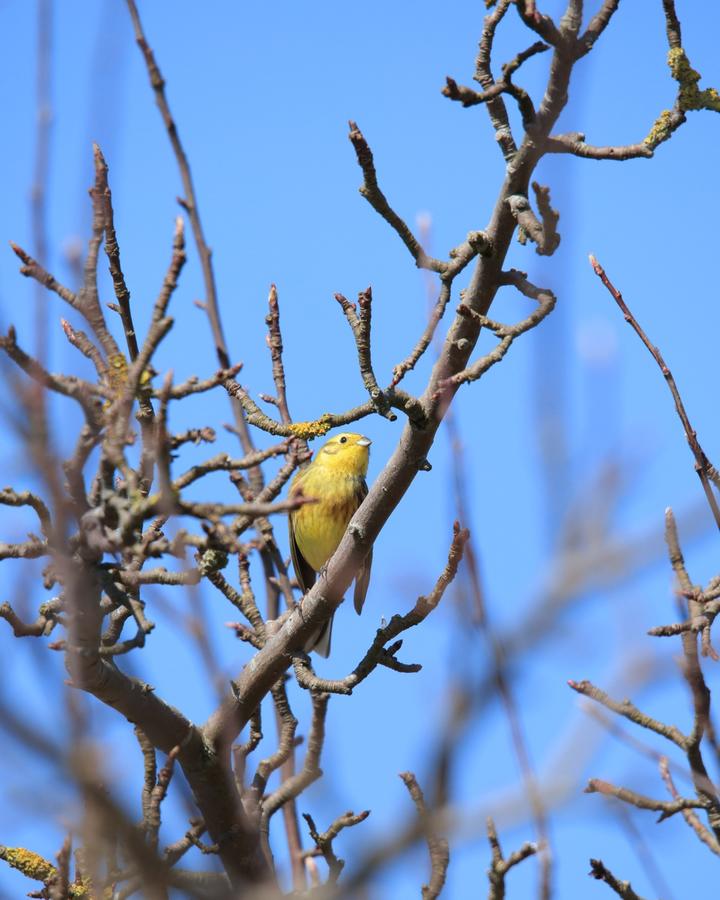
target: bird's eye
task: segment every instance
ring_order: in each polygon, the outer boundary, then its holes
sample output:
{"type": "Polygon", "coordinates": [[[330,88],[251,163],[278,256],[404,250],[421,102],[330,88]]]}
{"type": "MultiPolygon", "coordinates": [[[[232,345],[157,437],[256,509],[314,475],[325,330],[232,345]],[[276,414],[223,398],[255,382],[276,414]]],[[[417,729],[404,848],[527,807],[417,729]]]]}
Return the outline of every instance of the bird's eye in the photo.
{"type": "Polygon", "coordinates": [[[340,443],[345,443],[347,442],[347,438],[348,437],[344,436],[340,438],[340,443]]]}

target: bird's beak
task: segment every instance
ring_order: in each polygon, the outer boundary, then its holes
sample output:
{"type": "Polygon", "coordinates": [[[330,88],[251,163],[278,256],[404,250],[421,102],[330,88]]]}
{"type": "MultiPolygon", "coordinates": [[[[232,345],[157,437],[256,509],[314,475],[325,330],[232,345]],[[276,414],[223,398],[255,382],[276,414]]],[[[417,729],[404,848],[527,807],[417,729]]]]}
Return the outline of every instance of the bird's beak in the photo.
{"type": "Polygon", "coordinates": [[[372,441],[368,438],[363,436],[357,441],[357,445],[359,446],[366,447],[371,445],[372,441]]]}

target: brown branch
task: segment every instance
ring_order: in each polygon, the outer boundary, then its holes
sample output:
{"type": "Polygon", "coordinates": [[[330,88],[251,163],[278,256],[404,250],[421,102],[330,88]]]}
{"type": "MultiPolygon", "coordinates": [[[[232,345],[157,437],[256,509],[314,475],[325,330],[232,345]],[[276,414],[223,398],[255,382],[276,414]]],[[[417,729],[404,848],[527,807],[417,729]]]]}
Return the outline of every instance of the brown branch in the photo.
{"type": "Polygon", "coordinates": [[[119,360],[124,358],[113,336],[108,329],[103,309],[100,303],[97,279],[98,259],[100,248],[107,224],[106,218],[105,189],[107,182],[107,171],[101,156],[97,151],[94,155],[94,168],[95,176],[94,183],[89,192],[92,203],[92,233],[84,266],[82,285],[77,295],[77,306],[87,321],[102,347],[108,361],[111,366],[119,360]]]}
{"type": "MultiPolygon", "coordinates": [[[[265,630],[264,623],[248,581],[245,589],[240,593],[233,588],[218,571],[208,573],[207,579],[246,617],[253,627],[261,646],[265,641],[265,630]]],[[[243,553],[238,559],[241,572],[241,584],[243,568],[250,564],[247,558],[243,553]]]]}
{"type": "Polygon", "coordinates": [[[169,449],[174,451],[178,449],[186,443],[192,443],[196,445],[203,443],[214,443],[217,436],[214,428],[207,426],[196,428],[190,428],[180,433],[168,436],[168,441],[169,449]]]}
{"type": "Polygon", "coordinates": [[[576,682],[571,680],[567,683],[574,691],[588,697],[608,709],[642,727],[661,735],[682,749],[686,749],[688,738],[675,726],[665,724],[643,713],[633,704],[628,700],[616,701],[611,698],[603,691],[587,680],[576,682]]]}
{"type": "Polygon", "coordinates": [[[46,505],[41,498],[29,491],[18,492],[9,487],[0,489],[0,505],[4,505],[13,507],[30,506],[36,513],[40,522],[43,535],[49,537],[52,527],[50,513],[46,505]]]}
{"type": "Polygon", "coordinates": [[[616,878],[613,874],[604,864],[601,860],[595,859],[590,859],[591,870],[588,874],[594,879],[603,881],[623,900],[644,900],[632,888],[629,882],[622,882],[616,878]]]}
{"type": "MultiPolygon", "coordinates": [[[[553,851],[551,846],[547,809],[538,781],[522,722],[521,714],[508,671],[508,662],[504,644],[495,632],[487,606],[477,553],[471,536],[466,546],[464,558],[464,570],[472,605],[470,620],[482,630],[492,657],[493,677],[507,720],[514,750],[532,812],[537,835],[540,875],[540,900],[549,900],[552,893],[553,851]]],[[[469,524],[471,520],[465,499],[465,486],[468,481],[468,472],[456,415],[451,409],[446,416],[445,422],[452,449],[452,465],[456,512],[458,519],[469,524]]],[[[446,729],[446,736],[440,743],[436,764],[437,770],[438,794],[442,796],[451,777],[450,769],[457,740],[458,723],[467,715],[468,702],[461,693],[453,708],[452,718],[446,729]]],[[[464,593],[462,585],[459,590],[464,593]]]]}
{"type": "Polygon", "coordinates": [[[49,373],[40,363],[19,347],[14,327],[10,326],[6,336],[0,336],[0,347],[29,377],[49,390],[76,400],[82,408],[88,422],[94,427],[99,427],[101,420],[98,398],[105,394],[104,388],[94,385],[75,376],[49,373]]]}
{"type": "MultiPolygon", "coordinates": [[[[231,481],[239,488],[241,494],[249,507],[257,510],[261,508],[269,509],[273,500],[278,496],[295,471],[300,461],[300,457],[293,452],[289,452],[286,461],[271,481],[256,495],[248,484],[247,490],[243,490],[244,478],[240,472],[233,473],[230,477],[231,481]]],[[[271,529],[268,530],[266,517],[262,513],[256,516],[239,515],[232,524],[233,533],[242,534],[253,523],[262,537],[261,552],[261,557],[268,546],[271,536],[271,529]]],[[[304,497],[301,493],[296,493],[293,498],[301,501],[300,505],[307,502],[312,502],[313,498],[304,497]]]]}
{"type": "Polygon", "coordinates": [[[210,473],[218,471],[227,471],[231,472],[248,469],[258,465],[266,460],[285,454],[288,450],[288,442],[286,441],[263,450],[255,451],[242,458],[234,459],[226,453],[222,453],[202,463],[196,464],[181,475],[172,482],[173,489],[178,491],[210,473]]]}
{"type": "Polygon", "coordinates": [[[487,823],[487,834],[492,854],[491,865],[488,871],[489,888],[488,900],[504,900],[506,892],[505,877],[510,869],[527,858],[537,853],[537,845],[525,842],[519,850],[513,852],[506,859],[503,855],[493,820],[488,816],[487,823]]]}
{"type": "Polygon", "coordinates": [[[549,16],[540,13],[536,8],[536,0],[517,0],[516,6],[521,19],[526,26],[540,35],[547,43],[557,47],[562,41],[562,36],[554,22],[549,16]]]}
{"type": "Polygon", "coordinates": [[[169,754],[176,745],[180,748],[178,758],[214,841],[218,841],[220,854],[230,879],[237,885],[266,880],[269,875],[267,864],[260,850],[256,833],[245,818],[224,761],[211,752],[200,731],[177,710],[165,703],[147,684],[129,677],[103,659],[99,651],[101,623],[104,615],[100,603],[100,586],[83,566],[69,566],[66,590],[69,607],[75,611],[66,663],[74,686],[83,689],[139,726],[156,748],[169,754]]]}
{"type": "Polygon", "coordinates": [[[580,132],[554,135],[545,141],[544,148],[546,152],[558,154],[571,154],[583,158],[598,160],[611,160],[622,161],[639,158],[651,158],[655,155],[653,148],[644,141],[636,144],[612,146],[594,146],[585,143],[585,134],[580,132]]]}
{"type": "MultiPolygon", "coordinates": [[[[691,731],[686,740],[685,749],[697,797],[706,803],[708,819],[716,839],[720,843],[720,796],[708,774],[702,754],[701,743],[706,733],[712,736],[712,724],[710,718],[710,692],[705,681],[698,653],[696,633],[686,632],[681,635],[683,650],[682,672],[691,693],[693,708],[693,723],[691,731]]],[[[666,513],[666,539],[672,565],[682,589],[688,598],[688,609],[691,619],[700,613],[701,606],[693,597],[694,591],[686,570],[672,510],[668,509],[666,513]]]]}
{"type": "MultiPolygon", "coordinates": [[[[691,692],[694,712],[692,730],[686,736],[673,726],[662,723],[643,714],[627,700],[619,704],[588,682],[569,682],[570,687],[645,728],[666,737],[682,749],[686,755],[697,799],[681,798],[675,790],[668,773],[664,772],[661,760],[661,772],[674,799],[670,802],[657,801],[624,788],[618,788],[605,782],[593,780],[588,785],[588,792],[599,791],[641,808],[657,810],[662,813],[660,820],[680,811],[696,808],[705,809],[714,836],[713,840],[720,845],[720,797],[708,774],[702,754],[701,743],[707,730],[712,736],[712,724],[710,718],[710,693],[705,681],[699,659],[696,631],[683,630],[681,634],[684,654],[683,674],[691,692]]],[[[698,592],[693,587],[685,566],[672,511],[668,509],[666,513],[666,538],[670,559],[683,593],[688,599],[690,621],[699,617],[703,607],[697,598],[698,592]]],[[[697,820],[693,818],[688,821],[695,829],[697,820]]],[[[706,633],[709,645],[709,624],[706,633]]]]}
{"type": "Polygon", "coordinates": [[[535,55],[550,49],[548,45],[542,42],[537,42],[530,47],[519,53],[509,62],[502,66],[503,78],[498,81],[493,81],[489,87],[483,92],[478,92],[468,87],[460,85],[450,76],[446,76],[446,85],[440,93],[452,100],[461,102],[464,108],[488,102],[505,93],[510,95],[517,101],[523,120],[523,125],[527,128],[533,124],[535,117],[535,110],[532,100],[527,92],[512,82],[512,76],[525,61],[535,55]]]}
{"type": "MultiPolygon", "coordinates": [[[[241,402],[249,424],[253,425],[270,434],[281,437],[293,437],[309,440],[326,435],[332,429],[355,422],[376,412],[374,404],[370,401],[339,414],[324,413],[317,420],[285,424],[273,419],[265,414],[252,399],[245,388],[234,381],[229,380],[224,383],[225,388],[241,402]]],[[[391,406],[404,412],[416,428],[424,428],[426,424],[425,414],[418,399],[399,389],[389,388],[384,393],[391,406]]]]}
{"type": "Polygon", "coordinates": [[[169,867],[174,866],[191,847],[198,846],[199,840],[206,831],[205,823],[201,820],[190,820],[191,827],[182,838],[166,847],[163,853],[163,859],[169,867]]]}
{"type": "Polygon", "coordinates": [[[395,615],[386,626],[378,629],[373,643],[361,661],[349,675],[339,680],[322,679],[314,674],[309,658],[306,653],[294,655],[293,662],[298,683],[308,690],[349,695],[380,664],[399,672],[417,672],[422,667],[418,664],[402,664],[394,656],[403,644],[401,640],[386,648],[387,642],[395,638],[404,631],[421,623],[438,605],[445,591],[456,575],[469,534],[468,529],[460,529],[459,522],[454,523],[453,538],[448,555],[448,562],[429,595],[419,597],[412,610],[403,616],[395,615]]]}
{"type": "Polygon", "coordinates": [[[547,290],[535,289],[535,297],[539,304],[537,309],[517,324],[510,326],[497,322],[471,309],[463,303],[457,309],[458,314],[475,322],[478,328],[487,328],[500,338],[498,345],[481,359],[449,378],[443,387],[451,384],[457,386],[478,380],[493,366],[502,360],[516,338],[540,324],[546,316],[550,314],[554,308],[556,301],[555,295],[547,290]]]}
{"type": "Polygon", "coordinates": [[[138,356],[138,345],[130,305],[130,293],[126,284],[120,261],[120,252],[114,225],[114,215],[111,192],[108,182],[108,167],[99,146],[95,143],[93,147],[97,177],[98,200],[103,210],[105,238],[105,253],[108,259],[110,272],[128,349],[130,360],[133,361],[138,356]]]}
{"type": "MultiPolygon", "coordinates": [[[[672,77],[677,82],[678,90],[673,108],[662,111],[641,143],[614,147],[593,147],[584,144],[584,135],[580,133],[561,135],[548,139],[544,145],[547,152],[571,153],[582,157],[601,160],[613,159],[650,158],[657,147],[668,139],[686,120],[686,111],[706,109],[720,113],[720,97],[714,88],[699,89],[700,74],[693,69],[681,45],[681,32],[673,0],[663,0],[669,49],[668,62],[672,77]]],[[[586,54],[608,24],[619,4],[619,0],[605,0],[601,8],[591,21],[585,34],[575,42],[573,54],[578,58],[586,54]]]]}
{"type": "Polygon", "coordinates": [[[443,316],[451,297],[451,285],[443,281],[438,299],[434,306],[425,329],[415,346],[407,357],[393,368],[393,379],[390,386],[394,387],[400,382],[407,372],[412,370],[423,355],[431,343],[438,325],[443,316]]]}
{"type": "MultiPolygon", "coordinates": [[[[495,82],[491,69],[491,53],[497,27],[510,6],[510,0],[499,0],[496,9],[485,17],[476,62],[476,70],[473,78],[483,87],[485,92],[491,90],[495,82]]],[[[495,138],[508,164],[517,155],[518,149],[512,134],[506,106],[501,92],[495,97],[490,98],[485,104],[493,127],[495,131],[495,138]]]]}
{"type": "Polygon", "coordinates": [[[665,511],[665,539],[671,564],[681,590],[686,597],[694,595],[695,591],[685,565],[684,558],[680,547],[676,521],[672,510],[668,507],[665,511]]]}
{"type": "Polygon", "coordinates": [[[259,805],[265,792],[270,775],[279,768],[289,757],[293,749],[298,722],[290,708],[284,679],[280,679],[272,689],[272,696],[281,724],[281,731],[277,749],[272,755],[260,761],[252,781],[251,790],[255,797],[255,803],[259,805]]]}
{"type": "Polygon", "coordinates": [[[341,306],[352,331],[355,340],[361,377],[376,412],[391,421],[395,421],[398,417],[390,411],[390,406],[387,398],[379,386],[372,367],[371,350],[371,324],[372,290],[370,286],[364,291],[360,292],[358,296],[359,315],[355,306],[340,293],[335,293],[335,298],[341,306]]]}
{"type": "MultiPolygon", "coordinates": [[[[225,701],[201,731],[186,723],[188,739],[179,756],[208,825],[212,840],[216,840],[236,892],[248,881],[266,878],[267,866],[259,857],[238,802],[237,793],[228,773],[229,748],[241,725],[253,715],[261,700],[286,669],[294,653],[340,601],[361,559],[417,474],[426,467],[427,457],[447,404],[453,399],[454,385],[443,388],[454,374],[464,370],[480,329],[477,322],[461,315],[454,319],[424,395],[416,402],[426,427],[420,428],[413,422],[407,423],[398,447],[362,505],[332,560],[305,598],[302,613],[294,609],[239,676],[234,697],[225,701]]],[[[488,236],[493,248],[492,256],[478,258],[463,301],[474,312],[486,316],[501,280],[501,269],[515,227],[504,197],[526,192],[537,157],[537,151],[563,108],[572,64],[556,53],[548,89],[537,119],[537,144],[521,147],[508,171],[490,220],[488,236]]],[[[142,694],[138,712],[128,700],[136,695],[120,673],[114,672],[96,653],[100,629],[93,627],[100,601],[92,585],[80,584],[75,598],[82,615],[77,618],[82,654],[77,653],[84,686],[89,683],[101,698],[128,716],[140,712],[141,726],[165,741],[178,730],[180,715],[164,706],[148,692],[142,694]]],[[[183,740],[187,732],[180,732],[177,742],[183,740]]]]}
{"type": "Polygon", "coordinates": [[[287,403],[285,374],[282,356],[283,352],[283,345],[280,324],[280,312],[276,286],[272,283],[268,300],[269,312],[265,319],[268,327],[268,333],[266,340],[271,354],[273,379],[275,384],[277,405],[283,423],[288,424],[292,421],[287,403]]]}
{"type": "Polygon", "coordinates": [[[448,270],[440,277],[441,287],[438,298],[432,310],[424,331],[407,357],[393,368],[393,377],[390,387],[392,391],[407,373],[413,369],[429,347],[433,339],[438,325],[444,314],[451,297],[453,280],[469,263],[477,255],[491,255],[493,246],[484,232],[470,231],[463,243],[449,252],[451,262],[448,270]]]}
{"type": "MultiPolygon", "coordinates": [[[[170,110],[165,91],[165,82],[143,30],[135,0],[126,0],[134,29],[136,41],[143,55],[151,86],[177,162],[184,192],[182,203],[189,216],[200,260],[205,288],[205,302],[204,307],[207,312],[219,364],[224,369],[230,368],[230,359],[219,310],[216,285],[211,252],[205,238],[189,163],[182,144],[177,127],[170,110]]],[[[232,402],[235,422],[244,452],[251,452],[253,444],[241,407],[237,402],[232,402]]]]}
{"type": "Polygon", "coordinates": [[[143,755],[144,771],[144,780],[141,798],[141,805],[143,818],[142,825],[147,835],[151,832],[154,826],[152,820],[153,811],[151,806],[152,800],[152,793],[156,785],[157,773],[157,763],[155,749],[152,743],[140,728],[136,725],[133,730],[143,755]]]}
{"type": "Polygon", "coordinates": [[[320,834],[311,815],[303,812],[303,817],[307,822],[311,838],[315,843],[315,849],[304,853],[304,857],[309,858],[313,856],[323,856],[328,866],[329,872],[327,885],[336,885],[345,864],[344,860],[338,858],[334,851],[332,844],[335,837],[346,827],[352,827],[364,821],[370,814],[369,809],[357,814],[349,811],[335,819],[327,830],[320,834]]]}
{"type": "MultiPolygon", "coordinates": [[[[701,632],[705,629],[711,626],[720,611],[720,601],[716,600],[708,603],[703,603],[702,609],[702,613],[687,621],[654,627],[648,630],[648,634],[652,636],[676,636],[685,632],[701,632]]],[[[706,652],[702,655],[708,655],[706,652]]]]}
{"type": "Polygon", "coordinates": [[[73,329],[69,322],[64,319],[60,319],[61,326],[70,344],[80,351],[87,358],[91,360],[99,377],[105,381],[108,377],[108,366],[100,351],[92,342],[85,332],[73,329]]]}
{"type": "MultiPolygon", "coordinates": [[[[693,829],[700,840],[716,855],[720,855],[720,844],[709,830],[702,824],[697,816],[692,809],[683,809],[682,812],[683,817],[689,826],[693,829]]],[[[681,798],[676,788],[671,774],[667,757],[661,757],[659,764],[661,776],[670,794],[676,802],[681,798]]]]}
{"type": "MultiPolygon", "coordinates": [[[[242,364],[236,364],[227,369],[220,369],[215,374],[208,378],[200,381],[197,376],[192,376],[182,383],[172,387],[168,393],[168,399],[178,400],[194,394],[206,392],[218,386],[224,385],[228,379],[232,379],[238,374],[242,367],[242,364]]],[[[160,392],[156,392],[157,397],[160,392]]]]}
{"type": "MultiPolygon", "coordinates": [[[[290,860],[293,882],[294,891],[305,891],[307,887],[306,865],[303,856],[303,845],[297,807],[297,798],[293,798],[282,806],[282,813],[287,845],[287,850],[290,860]]],[[[290,754],[281,766],[280,777],[282,783],[296,776],[296,762],[295,751],[298,744],[297,740],[292,746],[290,754]]],[[[276,721],[279,736],[281,732],[282,726],[279,714],[276,709],[276,721]]]]}
{"type": "Polygon", "coordinates": [[[243,519],[251,520],[278,513],[288,512],[298,508],[303,505],[316,502],[316,498],[296,494],[292,497],[275,503],[258,501],[246,503],[228,504],[205,502],[177,501],[177,513],[204,519],[214,520],[230,515],[243,517],[243,519]]]}
{"type": "Polygon", "coordinates": [[[46,883],[46,887],[49,888],[49,894],[50,900],[65,900],[73,895],[70,891],[70,858],[72,850],[72,839],[69,834],[65,839],[61,848],[57,855],[57,872],[54,878],[46,883]]]}
{"type": "Polygon", "coordinates": [[[75,309],[82,311],[80,305],[78,297],[74,292],[60,283],[36,260],[11,240],[10,247],[23,264],[19,272],[26,277],[32,278],[40,284],[56,294],[75,309]]]}
{"type": "Polygon", "coordinates": [[[5,602],[0,605],[0,618],[6,620],[13,630],[14,636],[19,637],[31,636],[36,637],[49,635],[58,623],[58,614],[63,608],[62,598],[55,598],[41,605],[37,619],[32,624],[25,623],[17,614],[9,603],[5,602]]]}
{"type": "Polygon", "coordinates": [[[319,764],[325,738],[325,722],[329,698],[327,694],[313,693],[312,698],[313,713],[307,743],[307,748],[302,769],[296,774],[285,781],[263,801],[260,827],[261,833],[267,841],[270,818],[285,804],[294,799],[323,774],[319,764]]]}
{"type": "Polygon", "coordinates": [[[261,706],[259,705],[250,720],[248,740],[242,744],[233,746],[232,751],[234,770],[234,778],[238,792],[242,797],[245,792],[245,774],[248,756],[255,750],[263,738],[261,712],[261,706]]]}
{"type": "Polygon", "coordinates": [[[587,54],[593,47],[595,43],[607,27],[612,17],[617,10],[620,0],[604,0],[602,6],[590,21],[587,28],[581,37],[578,38],[576,46],[576,58],[578,59],[587,54]]]}
{"type": "Polygon", "coordinates": [[[711,478],[716,487],[720,487],[720,478],[714,466],[712,466],[699,443],[696,433],[690,422],[675,381],[659,349],[653,345],[624,300],[621,294],[609,280],[603,268],[591,254],[590,262],[595,272],[609,292],[623,313],[625,319],[631,326],[655,360],[661,371],[672,396],[676,410],[695,460],[695,468],[701,483],[716,524],[720,530],[720,508],[710,484],[711,478]]]}
{"type": "Polygon", "coordinates": [[[154,305],[152,317],[153,321],[158,321],[164,317],[172,295],[177,287],[178,279],[186,261],[184,230],[184,221],[179,215],[175,222],[175,229],[173,239],[171,259],[159,293],[154,305]]]}
{"type": "Polygon", "coordinates": [[[50,548],[45,542],[41,542],[37,540],[30,540],[22,543],[4,543],[0,542],[0,559],[35,559],[43,556],[50,555],[50,548]]]}
{"type": "Polygon", "coordinates": [[[423,793],[413,773],[409,772],[399,773],[416,807],[421,826],[428,848],[431,865],[431,875],[428,884],[421,887],[422,900],[435,900],[441,893],[445,883],[450,858],[448,840],[436,833],[432,824],[423,793]]]}
{"type": "Polygon", "coordinates": [[[557,223],[560,215],[550,205],[550,191],[549,187],[542,186],[534,180],[531,185],[535,194],[537,206],[541,216],[543,233],[542,248],[537,247],[539,255],[551,255],[560,244],[560,236],[557,231],[557,223]]]}
{"type": "Polygon", "coordinates": [[[557,233],[556,227],[559,216],[550,206],[549,195],[549,188],[540,186],[537,182],[533,182],[532,186],[535,193],[542,219],[542,223],[536,217],[530,205],[528,198],[522,195],[511,195],[507,200],[509,208],[521,229],[521,235],[525,235],[536,244],[536,252],[540,255],[550,256],[554,253],[560,242],[560,237],[557,233]]]}
{"type": "Polygon", "coordinates": [[[441,273],[445,271],[448,264],[427,255],[403,219],[392,209],[378,184],[372,151],[357,124],[352,119],[349,123],[349,138],[356,153],[358,163],[363,173],[363,185],[359,188],[360,192],[382,218],[391,226],[401,239],[411,254],[417,267],[441,273]]]}
{"type": "Polygon", "coordinates": [[[663,5],[666,21],[666,31],[669,45],[671,49],[682,47],[681,27],[676,13],[674,0],[663,0],[663,5]]]}
{"type": "Polygon", "coordinates": [[[181,749],[177,745],[169,753],[165,764],[158,774],[157,782],[150,793],[148,801],[146,818],[147,826],[148,842],[153,852],[157,850],[159,839],[159,831],[161,823],[161,806],[166,796],[173,773],[175,761],[181,749]]]}
{"type": "Polygon", "coordinates": [[[662,801],[643,795],[624,787],[619,787],[600,779],[591,779],[583,792],[589,794],[598,793],[615,798],[638,808],[661,813],[658,823],[682,811],[692,809],[707,809],[707,802],[693,798],[687,798],[679,797],[671,801],[662,801]]]}

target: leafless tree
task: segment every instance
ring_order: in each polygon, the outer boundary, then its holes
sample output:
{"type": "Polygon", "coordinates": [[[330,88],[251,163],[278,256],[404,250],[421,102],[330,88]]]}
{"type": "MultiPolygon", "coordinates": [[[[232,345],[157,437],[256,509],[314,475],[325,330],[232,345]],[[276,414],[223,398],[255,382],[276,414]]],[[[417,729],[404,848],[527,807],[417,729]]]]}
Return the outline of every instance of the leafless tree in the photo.
{"type": "MultiPolygon", "coordinates": [[[[428,455],[443,420],[452,425],[452,399],[504,358],[515,340],[540,326],[556,305],[553,293],[505,263],[514,236],[549,257],[561,241],[549,188],[532,180],[538,163],[546,154],[568,154],[591,160],[650,159],[695,110],[720,110],[717,92],[702,88],[683,47],[673,0],[663,0],[670,72],[678,87],[675,105],[659,114],[644,140],[621,146],[588,145],[583,134],[555,132],[575,67],[611,25],[620,0],[605,0],[583,26],[583,0],[571,0],[558,23],[537,9],[535,0],[488,0],[472,88],[448,77],[443,94],[464,107],[485,106],[506,168],[484,228],[471,231],[444,260],[430,255],[381,189],[372,151],[358,124],[350,121],[349,136],[362,175],[361,193],[406,246],[415,265],[436,279],[439,293],[426,327],[411,348],[398,346],[392,382],[382,387],[372,364],[372,290],[361,291],[356,304],[336,295],[352,333],[367,400],[359,407],[295,422],[287,400],[278,291],[270,289],[266,323],[275,397],[260,395],[241,383],[223,331],[216,281],[189,162],[170,108],[160,67],[143,30],[135,0],[126,0],[139,48],[177,163],[184,190],[166,274],[146,334],[138,336],[122,261],[105,158],[95,146],[91,236],[78,291],[69,288],[43,266],[44,240],[37,239],[38,259],[13,244],[24,274],[66,303],[85,320],[87,331],[62,323],[68,342],[92,362],[96,378],[49,372],[43,364],[44,330],[31,354],[11,327],[0,339],[8,380],[26,416],[26,449],[42,490],[8,487],[0,491],[0,504],[31,509],[38,523],[21,542],[0,544],[0,560],[41,560],[43,599],[34,621],[25,621],[8,601],[0,612],[16,637],[54,638],[48,647],[63,653],[68,676],[67,732],[50,741],[9,702],[0,711],[4,726],[33,751],[59,762],[81,796],[83,815],[52,862],[27,848],[2,847],[1,858],[40,884],[34,897],[168,897],[172,888],[194,897],[277,896],[282,892],[278,859],[287,854],[297,895],[350,896],[362,890],[379,867],[416,842],[426,843],[430,862],[422,897],[435,898],[443,889],[457,819],[447,785],[457,735],[496,692],[510,723],[523,777],[523,796],[539,839],[505,855],[492,818],[486,824],[490,857],[488,897],[504,898],[506,873],[532,854],[540,858],[540,897],[553,894],[548,791],[541,788],[527,752],[509,674],[514,658],[538,641],[583,579],[622,578],[644,549],[592,545],[592,564],[568,556],[517,644],[497,633],[487,616],[475,549],[458,492],[458,516],[443,572],[412,608],[385,623],[349,675],[332,681],[317,676],[303,646],[339,605],[355,574],[418,473],[429,470],[428,455]],[[301,833],[296,800],[319,777],[328,703],[332,695],[349,695],[380,666],[408,674],[421,668],[398,658],[404,631],[424,624],[457,575],[491,651],[489,682],[466,685],[448,699],[448,720],[435,749],[432,784],[423,791],[414,773],[401,774],[415,810],[388,844],[358,859],[348,874],[332,845],[341,830],[358,826],[369,812],[343,812],[323,830],[306,814],[310,845],[301,833]],[[371,415],[403,420],[402,434],[324,572],[302,598],[286,562],[273,518],[313,498],[280,499],[284,486],[309,456],[308,442],[371,415]],[[232,627],[253,654],[203,723],[194,722],[127,669],[125,657],[143,650],[155,625],[148,615],[148,592],[191,591],[200,584],[221,594],[241,619],[232,627]],[[176,384],[172,372],[155,373],[156,350],[172,331],[170,304],[186,259],[186,220],[201,264],[207,313],[217,354],[217,370],[176,384]],[[139,825],[104,785],[103,767],[86,732],[79,692],[112,709],[133,729],[145,764],[139,825]],[[241,449],[236,458],[222,452],[184,468],[184,448],[214,442],[216,422],[172,433],[169,411],[190,397],[213,389],[227,392],[241,449]],[[178,766],[190,787],[192,810],[185,835],[165,847],[160,842],[161,814],[178,766]],[[74,405],[82,417],[71,456],[63,460],[52,438],[47,410],[53,394],[74,405]],[[519,15],[533,42],[499,69],[490,62],[496,33],[510,15],[519,15]],[[312,710],[301,766],[295,764],[298,724],[286,689],[290,677],[308,693],[312,710]],[[546,87],[539,101],[517,83],[524,62],[543,52],[552,56],[546,87]],[[232,502],[189,499],[187,488],[218,472],[227,474],[238,495],[232,502]],[[404,378],[433,347],[446,314],[450,317],[426,386],[418,397],[400,387],[404,378]],[[525,318],[510,325],[490,317],[491,305],[499,292],[519,292],[531,308],[525,318]],[[103,252],[112,278],[115,301],[102,303],[97,273],[103,252]],[[207,869],[182,868],[183,857],[192,847],[220,862],[207,869]],[[271,847],[270,820],[282,810],[286,850],[271,847]],[[475,349],[483,328],[498,339],[492,350],[479,357],[475,349]],[[519,107],[523,133],[513,133],[508,103],[519,107]],[[277,721],[277,740],[266,733],[268,713],[277,721]],[[257,558],[264,577],[259,588],[250,563],[257,558]],[[270,478],[267,462],[282,461],[270,478]]],[[[587,788],[668,817],[680,813],[711,852],[720,855],[720,796],[703,760],[707,750],[719,757],[702,659],[715,658],[710,631],[720,608],[720,577],[703,589],[693,585],[684,565],[675,518],[667,512],[667,544],[683,607],[683,621],[653,629],[654,636],[679,636],[695,716],[689,734],[646,715],[629,701],[618,701],[588,682],[571,682],[573,690],[681,748],[691,777],[692,796],[681,796],[666,758],[658,762],[670,798],[659,800],[594,778],[587,788]]],[[[663,371],[684,426],[704,493],[720,528],[716,493],[720,479],[698,442],[666,364],[596,260],[592,264],[663,371]]],[[[597,859],[590,873],[626,899],[638,895],[597,859]]],[[[214,672],[206,621],[198,617],[192,636],[214,672]]],[[[457,452],[455,481],[462,484],[464,462],[457,452]]]]}

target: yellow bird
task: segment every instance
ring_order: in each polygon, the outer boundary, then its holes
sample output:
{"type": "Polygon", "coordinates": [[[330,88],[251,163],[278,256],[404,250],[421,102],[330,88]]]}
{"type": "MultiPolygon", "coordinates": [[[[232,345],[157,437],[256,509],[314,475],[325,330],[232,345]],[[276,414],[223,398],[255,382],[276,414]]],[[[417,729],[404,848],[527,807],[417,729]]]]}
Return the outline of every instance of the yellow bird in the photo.
{"type": "MultiPolygon", "coordinates": [[[[304,496],[316,498],[318,502],[304,505],[289,513],[289,537],[292,560],[298,582],[303,592],[307,592],[315,582],[317,573],[323,569],[336,550],[344,535],[347,525],[369,491],[365,479],[368,467],[370,439],[356,433],[341,433],[329,440],[318,452],[313,461],[298,472],[291,483],[289,496],[301,491],[304,496]]],[[[354,605],[357,613],[361,613],[368,588],[372,558],[371,549],[355,577],[354,605]]],[[[325,657],[329,656],[332,625],[332,617],[305,645],[306,652],[313,650],[325,657]]]]}

